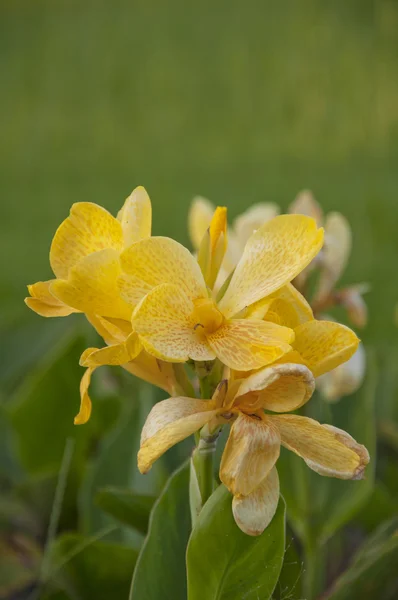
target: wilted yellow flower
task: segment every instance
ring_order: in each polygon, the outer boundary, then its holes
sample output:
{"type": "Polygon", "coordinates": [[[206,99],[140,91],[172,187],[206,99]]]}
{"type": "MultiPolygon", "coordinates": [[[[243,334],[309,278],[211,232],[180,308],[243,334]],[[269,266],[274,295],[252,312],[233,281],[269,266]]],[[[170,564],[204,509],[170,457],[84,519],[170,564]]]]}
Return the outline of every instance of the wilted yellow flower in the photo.
{"type": "Polygon", "coordinates": [[[130,304],[135,304],[138,298],[146,293],[134,311],[132,319],[133,328],[147,352],[163,360],[175,362],[184,362],[190,358],[197,361],[209,361],[217,358],[224,364],[234,369],[245,371],[258,368],[276,360],[292,349],[290,345],[294,338],[293,332],[289,329],[246,313],[248,308],[287,284],[307,265],[320,250],[323,240],[323,230],[317,228],[313,219],[297,215],[282,215],[261,226],[250,238],[225,292],[219,303],[211,296],[198,263],[188,250],[172,239],[160,237],[152,237],[134,244],[121,254],[122,275],[119,282],[122,297],[130,304]]]}
{"type": "Polygon", "coordinates": [[[302,457],[310,468],[320,474],[345,479],[361,479],[369,457],[367,450],[344,431],[329,425],[323,425],[312,419],[294,414],[269,414],[290,412],[299,408],[308,401],[314,390],[314,378],[310,370],[304,365],[286,363],[269,366],[245,378],[221,382],[212,399],[204,400],[184,397],[170,398],[155,405],[148,417],[142,432],[140,449],[138,455],[138,466],[141,472],[146,473],[155,461],[170,447],[206,425],[211,435],[220,425],[231,424],[231,430],[220,464],[220,479],[233,495],[232,509],[236,523],[248,535],[260,535],[272,519],[277,507],[279,495],[279,481],[275,465],[282,445],[302,457]]]}
{"type": "Polygon", "coordinates": [[[28,286],[30,296],[24,300],[30,308],[42,316],[50,317],[67,315],[78,312],[84,312],[88,319],[109,346],[101,349],[89,348],[83,353],[80,363],[88,368],[81,381],[81,407],[75,423],[86,423],[91,411],[91,402],[87,392],[93,370],[102,365],[123,365],[131,371],[172,393],[173,385],[169,365],[163,365],[141,351],[142,347],[131,326],[132,307],[119,295],[118,280],[121,273],[120,254],[133,243],[151,235],[151,202],[144,188],[138,187],[131,193],[115,219],[107,210],[93,203],[85,202],[74,204],[67,219],[60,225],[52,241],[50,252],[50,263],[56,278],[28,286]],[[135,363],[130,362],[138,357],[135,363]]]}

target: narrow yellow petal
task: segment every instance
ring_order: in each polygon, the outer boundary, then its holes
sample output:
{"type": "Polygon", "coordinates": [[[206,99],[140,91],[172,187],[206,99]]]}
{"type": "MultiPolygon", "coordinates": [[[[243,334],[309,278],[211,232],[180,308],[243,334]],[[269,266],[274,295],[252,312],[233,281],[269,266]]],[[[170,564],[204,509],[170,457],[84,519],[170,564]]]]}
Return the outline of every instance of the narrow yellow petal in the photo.
{"type": "Polygon", "coordinates": [[[122,365],[136,358],[142,348],[136,333],[132,332],[125,342],[105,347],[100,349],[92,348],[90,349],[90,353],[84,352],[80,360],[82,366],[94,368],[105,365],[122,365]]]}
{"type": "Polygon", "coordinates": [[[315,301],[319,301],[327,297],[332,290],[342,274],[347,264],[348,259],[351,252],[352,242],[352,235],[350,226],[347,220],[342,214],[335,212],[327,215],[325,226],[325,244],[322,252],[321,269],[321,274],[315,299],[315,301]]]}
{"type": "Polygon", "coordinates": [[[201,328],[197,328],[194,316],[194,304],[179,287],[169,284],[164,284],[157,287],[144,298],[134,311],[132,321],[133,329],[137,332],[144,347],[149,353],[160,359],[175,362],[184,362],[190,358],[194,360],[213,360],[215,355],[201,332],[201,328]]]}
{"type": "Polygon", "coordinates": [[[124,245],[127,249],[132,243],[150,237],[152,224],[152,208],[150,199],[144,187],[140,186],[133,190],[131,194],[126,200],[117,217],[121,224],[124,238],[124,245]]]}
{"type": "Polygon", "coordinates": [[[359,479],[363,477],[365,467],[369,461],[369,455],[365,447],[359,444],[345,431],[329,425],[323,425],[312,419],[296,415],[275,415],[270,418],[275,426],[279,429],[282,445],[303,458],[308,466],[321,475],[330,476],[342,479],[359,479]]]}
{"type": "Polygon", "coordinates": [[[285,363],[269,366],[251,375],[242,382],[235,401],[235,406],[244,407],[246,412],[251,406],[254,411],[262,408],[277,412],[287,412],[298,409],[306,403],[311,397],[315,388],[315,380],[310,370],[303,365],[285,363]]]}
{"type": "Polygon", "coordinates": [[[280,449],[280,437],[277,429],[268,417],[261,418],[256,415],[249,416],[240,412],[233,424],[224,450],[220,466],[220,479],[233,495],[246,496],[254,490],[268,474],[279,457],[280,449]]]}
{"type": "Polygon", "coordinates": [[[67,306],[62,302],[53,296],[50,291],[50,286],[54,280],[48,280],[50,281],[39,282],[27,286],[30,294],[30,297],[25,298],[26,305],[32,310],[41,316],[48,317],[54,317],[67,316],[73,313],[80,312],[72,307],[67,306]]]}
{"type": "Polygon", "coordinates": [[[215,208],[212,203],[203,197],[198,196],[193,199],[190,209],[188,220],[188,226],[190,238],[194,249],[198,250],[204,236],[210,224],[215,208]]]}
{"type": "Polygon", "coordinates": [[[75,266],[70,269],[68,280],[55,280],[50,287],[51,292],[60,300],[66,304],[86,313],[130,320],[132,309],[120,296],[117,281],[121,271],[118,253],[111,249],[106,249],[87,256],[79,261],[75,266]]]}
{"type": "Polygon", "coordinates": [[[265,479],[249,495],[240,497],[234,496],[232,504],[233,515],[236,523],[241,530],[248,535],[257,536],[261,534],[271,522],[275,514],[279,500],[279,479],[276,467],[273,467],[265,479]]]}
{"type": "Polygon", "coordinates": [[[233,316],[246,307],[271,294],[288,283],[309,264],[319,251],[323,243],[323,229],[317,229],[315,221],[311,218],[299,215],[282,215],[273,219],[258,229],[250,238],[246,245],[244,253],[237,266],[228,288],[220,303],[220,309],[226,317],[233,316]]]}
{"type": "Polygon", "coordinates": [[[91,381],[91,376],[95,369],[93,368],[87,368],[81,380],[80,387],[80,396],[81,400],[79,413],[76,416],[74,420],[74,424],[77,425],[85,424],[89,419],[91,415],[92,403],[90,397],[88,393],[88,389],[91,381]]]}
{"type": "Polygon", "coordinates": [[[126,325],[128,326],[128,329],[122,328],[118,325],[116,325],[105,318],[95,315],[91,314],[87,314],[86,317],[90,323],[109,346],[118,343],[122,343],[125,339],[127,334],[128,336],[131,331],[131,325],[130,321],[126,321],[126,325]]]}
{"type": "Polygon", "coordinates": [[[153,237],[135,243],[122,253],[121,258],[122,269],[128,275],[134,278],[136,285],[148,290],[165,283],[173,284],[179,287],[189,298],[194,299],[207,296],[207,289],[199,266],[196,260],[186,248],[172,239],[164,237],[153,237]]]}
{"type": "Polygon", "coordinates": [[[335,368],[349,359],[357,349],[359,344],[359,340],[355,333],[347,327],[336,322],[313,320],[307,322],[295,329],[296,336],[293,347],[302,357],[315,376],[317,377],[335,368]]]}
{"type": "Polygon", "coordinates": [[[158,359],[143,350],[134,360],[122,365],[122,367],[130,373],[139,378],[166,391],[168,394],[176,396],[177,383],[173,364],[158,359]]]}
{"type": "Polygon", "coordinates": [[[172,446],[194,433],[213,418],[217,412],[214,408],[214,403],[210,400],[202,400],[186,397],[176,397],[159,402],[153,407],[147,418],[141,434],[141,444],[138,456],[138,467],[141,473],[145,473],[150,469],[154,462],[172,446]]]}
{"type": "Polygon", "coordinates": [[[275,361],[291,349],[290,344],[294,338],[293,330],[257,319],[232,319],[227,321],[212,334],[207,335],[207,341],[221,362],[233,369],[241,371],[247,371],[258,368],[275,361]]]}
{"type": "Polygon", "coordinates": [[[70,269],[75,266],[80,259],[100,250],[111,248],[121,253],[123,247],[123,234],[121,224],[105,209],[95,204],[87,202],[73,204],[68,218],[64,220],[58,229],[53,239],[50,251],[50,264],[57,278],[67,279],[70,269]]]}

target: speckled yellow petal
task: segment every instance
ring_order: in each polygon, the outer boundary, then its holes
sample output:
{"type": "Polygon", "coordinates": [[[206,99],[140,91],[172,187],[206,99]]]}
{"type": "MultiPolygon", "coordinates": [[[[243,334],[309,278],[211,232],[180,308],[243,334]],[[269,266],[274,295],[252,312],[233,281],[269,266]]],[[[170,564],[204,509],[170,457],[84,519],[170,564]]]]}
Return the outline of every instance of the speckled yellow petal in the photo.
{"type": "Polygon", "coordinates": [[[288,363],[269,366],[251,375],[243,381],[239,389],[238,396],[235,401],[235,405],[241,407],[245,406],[245,411],[252,409],[257,410],[261,407],[265,409],[277,412],[287,412],[298,409],[306,403],[311,397],[315,388],[315,380],[310,370],[303,365],[288,363]]]}
{"type": "Polygon", "coordinates": [[[220,466],[220,479],[233,495],[246,496],[252,492],[268,474],[279,457],[280,449],[280,437],[278,431],[267,416],[261,418],[257,415],[249,416],[240,412],[237,418],[233,424],[224,450],[220,466]]]}
{"type": "Polygon", "coordinates": [[[281,215],[273,219],[258,229],[247,242],[244,253],[237,266],[228,288],[219,305],[220,309],[227,318],[233,315],[262,298],[271,294],[288,283],[309,264],[319,251],[323,242],[323,229],[317,229],[315,221],[311,218],[299,215],[281,215]]]}
{"type": "Polygon", "coordinates": [[[276,467],[273,467],[268,475],[253,492],[246,496],[234,496],[232,504],[232,508],[235,521],[238,526],[246,535],[257,536],[261,534],[271,522],[275,514],[279,500],[279,479],[276,467]]]}
{"type": "Polygon", "coordinates": [[[350,225],[347,220],[342,214],[336,212],[328,214],[325,223],[325,244],[323,250],[321,264],[321,272],[317,292],[315,297],[315,301],[319,301],[327,297],[332,290],[345,269],[351,251],[352,243],[352,237],[350,225]]]}
{"type": "Polygon", "coordinates": [[[159,285],[166,283],[177,285],[189,298],[194,299],[207,296],[207,289],[199,266],[196,260],[186,248],[177,242],[167,237],[153,237],[135,243],[122,253],[121,258],[122,269],[128,275],[134,278],[137,286],[141,285],[144,289],[151,289],[159,285]]]}
{"type": "Polygon", "coordinates": [[[106,210],[100,206],[87,202],[73,204],[70,212],[70,216],[60,225],[53,239],[50,251],[50,264],[57,278],[67,279],[70,270],[82,258],[100,250],[111,248],[119,252],[123,249],[123,234],[121,224],[106,210]]]}
{"type": "Polygon", "coordinates": [[[62,302],[53,296],[50,291],[50,286],[54,280],[48,280],[50,281],[40,282],[27,286],[30,294],[30,297],[25,298],[26,305],[32,310],[41,316],[48,317],[54,317],[67,316],[73,313],[80,312],[72,307],[67,306],[62,302]]]}
{"type": "Polygon", "coordinates": [[[295,329],[296,336],[293,347],[302,357],[315,376],[317,377],[335,368],[349,359],[354,353],[358,347],[359,340],[355,333],[347,327],[336,322],[313,320],[307,322],[295,329]]]}
{"type": "Polygon", "coordinates": [[[215,354],[206,341],[200,328],[195,329],[195,320],[193,316],[194,304],[179,287],[169,284],[164,284],[157,287],[143,299],[134,312],[132,320],[133,329],[137,332],[144,347],[149,353],[161,359],[174,362],[184,362],[190,358],[194,360],[211,360],[215,358],[215,354]]]}
{"type": "Polygon", "coordinates": [[[279,205],[270,202],[268,203],[258,203],[253,205],[247,210],[235,219],[232,227],[237,236],[243,250],[246,243],[252,234],[264,224],[269,221],[280,213],[279,205]]]}
{"type": "MultiPolygon", "coordinates": [[[[287,313],[282,320],[281,324],[289,327],[294,328],[314,318],[312,308],[302,294],[295,288],[293,284],[289,283],[278,290],[270,296],[276,301],[283,301],[285,306],[289,304],[292,312],[287,313]]],[[[270,309],[273,310],[272,304],[270,309]]]]}
{"type": "Polygon", "coordinates": [[[94,368],[105,365],[122,365],[136,358],[142,348],[136,333],[132,332],[128,337],[125,342],[105,347],[100,349],[92,348],[90,349],[90,353],[84,352],[80,360],[81,366],[90,367],[94,368]]]}
{"type": "Polygon", "coordinates": [[[365,447],[359,444],[346,432],[330,425],[322,425],[313,419],[296,415],[275,415],[270,418],[280,433],[282,445],[302,457],[308,466],[319,474],[344,479],[359,479],[363,477],[365,467],[369,461],[369,455],[365,447]]]}
{"type": "Polygon", "coordinates": [[[131,325],[130,321],[126,322],[129,328],[128,330],[121,329],[120,327],[111,322],[107,319],[97,315],[89,314],[86,317],[90,323],[109,346],[118,343],[122,343],[125,339],[127,335],[131,332],[131,325]]]}
{"type": "Polygon", "coordinates": [[[159,402],[154,406],[148,416],[142,431],[140,449],[138,455],[138,467],[141,473],[146,473],[157,459],[172,446],[194,433],[213,418],[217,412],[212,401],[201,400],[187,397],[176,397],[159,402]]]}
{"type": "Polygon", "coordinates": [[[150,237],[152,224],[152,209],[150,199],[144,187],[138,185],[126,200],[117,217],[121,224],[124,238],[124,246],[128,247],[135,242],[150,237]]]}
{"type": "Polygon", "coordinates": [[[241,371],[247,371],[261,367],[274,361],[290,350],[294,335],[293,330],[257,319],[232,319],[227,321],[212,334],[207,335],[207,341],[221,362],[233,369],[241,371]]]}
{"type": "Polygon", "coordinates": [[[68,280],[55,280],[50,287],[51,292],[60,300],[66,304],[86,313],[95,314],[105,317],[113,317],[129,320],[133,309],[120,296],[117,283],[120,272],[120,265],[118,253],[111,249],[106,249],[87,256],[79,261],[70,271],[68,280]]]}
{"type": "Polygon", "coordinates": [[[200,196],[196,196],[192,201],[189,213],[188,222],[189,235],[194,249],[198,250],[204,236],[210,224],[215,208],[213,204],[208,200],[200,196]]]}
{"type": "Polygon", "coordinates": [[[349,360],[330,372],[326,373],[317,379],[317,389],[319,389],[326,400],[330,402],[335,402],[343,397],[354,393],[361,385],[365,375],[366,363],[366,354],[363,345],[360,344],[357,350],[349,360]]]}
{"type": "Polygon", "coordinates": [[[170,395],[177,396],[177,383],[173,364],[158,359],[143,350],[134,360],[122,365],[123,368],[133,375],[143,380],[164,390],[170,395]]]}
{"type": "Polygon", "coordinates": [[[299,214],[308,216],[314,218],[319,227],[323,224],[323,212],[321,207],[310,190],[302,190],[297,196],[294,200],[289,207],[289,213],[294,214],[299,214]]]}
{"type": "Polygon", "coordinates": [[[87,368],[81,380],[80,385],[80,396],[81,400],[79,413],[76,416],[74,420],[74,424],[77,425],[85,424],[89,419],[91,415],[92,403],[90,397],[88,393],[88,389],[91,381],[91,376],[95,369],[93,368],[87,368]]]}

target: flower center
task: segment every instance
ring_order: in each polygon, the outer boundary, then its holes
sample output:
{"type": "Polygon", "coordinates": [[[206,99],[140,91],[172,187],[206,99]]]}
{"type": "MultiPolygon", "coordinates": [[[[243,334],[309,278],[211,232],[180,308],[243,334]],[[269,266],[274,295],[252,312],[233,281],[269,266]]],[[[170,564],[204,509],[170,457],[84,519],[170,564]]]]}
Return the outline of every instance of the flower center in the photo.
{"type": "Polygon", "coordinates": [[[222,325],[224,318],[221,312],[220,312],[212,299],[199,299],[194,302],[195,307],[193,312],[194,328],[199,334],[201,330],[205,334],[209,334],[213,333],[222,325]]]}

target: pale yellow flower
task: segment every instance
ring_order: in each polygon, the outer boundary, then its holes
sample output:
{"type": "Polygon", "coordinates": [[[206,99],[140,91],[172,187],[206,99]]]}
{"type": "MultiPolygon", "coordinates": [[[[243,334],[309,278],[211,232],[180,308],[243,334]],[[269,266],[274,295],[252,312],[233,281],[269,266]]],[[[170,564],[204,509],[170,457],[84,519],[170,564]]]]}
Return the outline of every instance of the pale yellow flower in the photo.
{"type": "Polygon", "coordinates": [[[231,429],[220,464],[220,479],[233,495],[232,508],[236,523],[248,535],[260,535],[274,517],[279,497],[279,481],[275,465],[282,445],[302,457],[310,468],[320,474],[345,479],[361,479],[369,457],[367,450],[344,431],[329,425],[323,425],[309,418],[292,414],[271,414],[289,412],[297,409],[307,402],[313,393],[315,382],[311,371],[304,365],[286,363],[269,366],[245,378],[221,383],[212,399],[204,400],[184,397],[170,398],[159,403],[152,409],[143,428],[138,459],[139,470],[144,473],[148,471],[156,460],[173,445],[187,437],[206,425],[211,434],[221,425],[230,424],[231,429]]]}
{"type": "Polygon", "coordinates": [[[121,272],[120,253],[134,243],[151,235],[151,202],[144,188],[138,187],[131,193],[115,219],[107,210],[96,204],[85,202],[74,204],[69,215],[59,227],[52,241],[50,252],[50,263],[56,278],[28,286],[30,296],[24,300],[32,310],[45,317],[64,316],[82,311],[108,345],[103,349],[91,348],[86,350],[81,357],[81,364],[88,368],[81,381],[81,409],[74,422],[79,424],[87,421],[91,411],[91,402],[87,392],[93,370],[102,365],[122,365],[173,394],[173,383],[169,365],[163,365],[141,351],[142,347],[131,325],[131,316],[134,307],[126,302],[120,295],[117,283],[121,272]]]}
{"type": "Polygon", "coordinates": [[[297,215],[286,215],[277,217],[260,227],[250,238],[225,292],[220,301],[216,302],[207,287],[198,262],[186,248],[169,238],[153,237],[134,244],[121,254],[122,275],[119,282],[122,297],[130,304],[139,303],[133,313],[132,324],[147,352],[163,360],[174,362],[184,362],[190,359],[198,361],[209,361],[217,358],[224,364],[234,369],[245,371],[258,368],[276,360],[292,349],[290,345],[294,337],[291,329],[254,317],[246,318],[247,309],[287,284],[307,265],[320,250],[323,240],[323,230],[317,228],[313,219],[297,215]]]}

